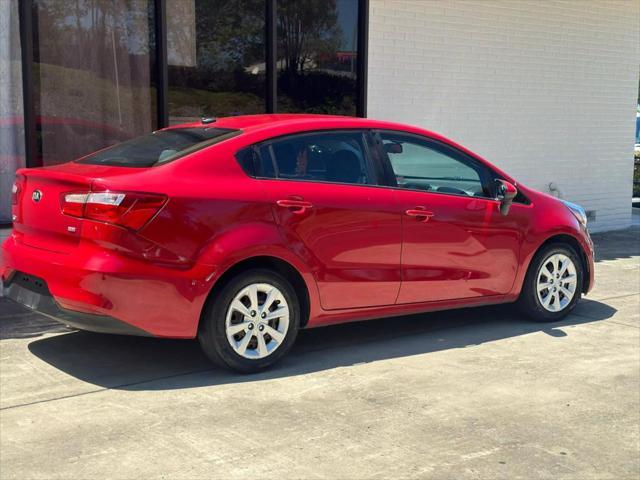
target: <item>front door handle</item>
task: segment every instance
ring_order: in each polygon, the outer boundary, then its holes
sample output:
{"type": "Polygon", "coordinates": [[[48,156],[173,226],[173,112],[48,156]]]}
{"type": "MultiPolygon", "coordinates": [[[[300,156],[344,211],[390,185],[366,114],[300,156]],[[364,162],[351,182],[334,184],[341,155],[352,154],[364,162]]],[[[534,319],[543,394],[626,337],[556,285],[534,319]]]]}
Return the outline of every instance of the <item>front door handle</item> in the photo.
{"type": "Polygon", "coordinates": [[[281,200],[277,200],[276,204],[281,207],[289,209],[294,213],[302,213],[309,209],[313,207],[313,204],[309,202],[301,200],[289,199],[283,199],[281,200]]]}
{"type": "Polygon", "coordinates": [[[428,211],[423,207],[415,207],[417,208],[405,210],[405,214],[409,216],[416,217],[417,221],[426,222],[434,216],[434,212],[428,211]]]}

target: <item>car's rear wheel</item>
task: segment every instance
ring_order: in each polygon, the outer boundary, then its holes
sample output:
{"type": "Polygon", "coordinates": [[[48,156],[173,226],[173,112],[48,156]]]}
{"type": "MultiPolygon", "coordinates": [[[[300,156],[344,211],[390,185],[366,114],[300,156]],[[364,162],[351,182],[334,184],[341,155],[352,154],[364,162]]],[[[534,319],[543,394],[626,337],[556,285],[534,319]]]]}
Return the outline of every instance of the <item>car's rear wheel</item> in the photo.
{"type": "Polygon", "coordinates": [[[581,296],[581,288],[583,280],[583,273],[582,262],[573,248],[568,245],[559,243],[545,246],[536,254],[529,267],[518,303],[522,311],[535,321],[546,322],[556,321],[562,319],[575,307],[581,296]]]}
{"type": "Polygon", "coordinates": [[[244,373],[257,372],[273,364],[288,352],[296,338],[300,322],[300,306],[294,289],[287,279],[275,272],[260,269],[243,272],[225,284],[209,303],[201,322],[198,338],[205,353],[216,364],[244,373]]]}

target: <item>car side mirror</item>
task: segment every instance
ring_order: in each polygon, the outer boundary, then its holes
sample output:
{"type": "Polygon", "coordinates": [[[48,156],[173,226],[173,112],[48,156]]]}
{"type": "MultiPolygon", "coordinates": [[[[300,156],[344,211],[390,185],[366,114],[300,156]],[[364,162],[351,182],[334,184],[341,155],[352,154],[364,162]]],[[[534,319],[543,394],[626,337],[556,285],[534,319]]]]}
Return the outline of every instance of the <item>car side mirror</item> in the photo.
{"type": "Polygon", "coordinates": [[[500,201],[500,205],[499,208],[501,215],[506,216],[509,212],[510,207],[513,201],[517,194],[517,188],[511,183],[501,179],[496,179],[496,199],[500,201]]]}

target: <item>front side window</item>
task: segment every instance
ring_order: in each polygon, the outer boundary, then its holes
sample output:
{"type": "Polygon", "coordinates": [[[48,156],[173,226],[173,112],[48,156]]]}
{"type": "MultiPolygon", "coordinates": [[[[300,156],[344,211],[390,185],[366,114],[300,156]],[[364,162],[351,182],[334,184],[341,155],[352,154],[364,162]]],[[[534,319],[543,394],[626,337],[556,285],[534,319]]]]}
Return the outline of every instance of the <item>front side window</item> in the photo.
{"type": "Polygon", "coordinates": [[[462,195],[481,197],[491,197],[488,186],[491,175],[485,167],[442,144],[405,135],[389,133],[381,133],[383,147],[388,157],[399,188],[430,191],[438,193],[462,195]]]}
{"type": "Polygon", "coordinates": [[[260,147],[258,175],[264,177],[275,177],[280,179],[355,184],[370,184],[374,183],[365,155],[363,132],[322,132],[324,133],[295,135],[274,141],[260,147]]]}
{"type": "Polygon", "coordinates": [[[178,128],[174,129],[164,130],[141,136],[100,151],[80,159],[77,163],[131,167],[149,167],[166,163],[180,157],[224,140],[240,133],[239,130],[216,128],[178,128]]]}

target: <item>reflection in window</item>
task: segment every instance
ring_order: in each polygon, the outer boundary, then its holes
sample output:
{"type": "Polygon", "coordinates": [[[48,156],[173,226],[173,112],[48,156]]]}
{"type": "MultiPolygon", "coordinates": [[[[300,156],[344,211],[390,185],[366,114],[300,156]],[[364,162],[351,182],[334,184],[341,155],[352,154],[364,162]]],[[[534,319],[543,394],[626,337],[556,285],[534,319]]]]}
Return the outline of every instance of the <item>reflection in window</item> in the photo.
{"type": "Polygon", "coordinates": [[[0,84],[2,88],[0,95],[0,223],[7,223],[11,221],[11,191],[17,169],[25,166],[24,147],[24,132],[21,66],[21,52],[19,32],[18,7],[18,2],[6,2],[0,1],[0,84]]]}
{"type": "Polygon", "coordinates": [[[267,146],[260,149],[261,168],[260,176],[269,176],[270,172],[281,179],[356,184],[373,184],[364,153],[363,136],[361,132],[327,132],[325,133],[299,135],[276,141],[267,146]],[[269,163],[272,157],[276,168],[270,168],[269,163]]]}
{"type": "Polygon", "coordinates": [[[155,125],[155,97],[153,71],[154,52],[152,38],[153,14],[153,0],[78,0],[71,2],[64,0],[34,0],[35,107],[37,116],[37,134],[38,154],[45,165],[68,161],[129,138],[152,130],[155,125]]]}
{"type": "Polygon", "coordinates": [[[278,50],[277,64],[278,72],[278,112],[299,112],[356,115],[357,29],[358,0],[278,0],[278,18],[277,22],[278,50]]]}
{"type": "Polygon", "coordinates": [[[265,0],[167,0],[167,30],[169,77],[169,102],[170,124],[196,120],[204,116],[225,116],[265,112],[265,0]]]}
{"type": "Polygon", "coordinates": [[[488,172],[484,172],[483,168],[469,160],[455,158],[441,148],[416,140],[412,140],[401,135],[382,133],[383,147],[389,159],[397,181],[398,187],[416,190],[423,190],[441,193],[484,197],[490,194],[484,185],[483,178],[488,176],[488,172]]]}
{"type": "Polygon", "coordinates": [[[133,167],[149,167],[169,162],[184,155],[189,154],[240,133],[238,130],[214,128],[174,128],[153,132],[130,140],[85,157],[79,163],[98,165],[107,165],[133,167]]]}

